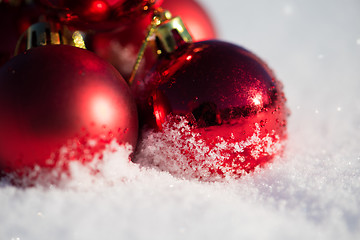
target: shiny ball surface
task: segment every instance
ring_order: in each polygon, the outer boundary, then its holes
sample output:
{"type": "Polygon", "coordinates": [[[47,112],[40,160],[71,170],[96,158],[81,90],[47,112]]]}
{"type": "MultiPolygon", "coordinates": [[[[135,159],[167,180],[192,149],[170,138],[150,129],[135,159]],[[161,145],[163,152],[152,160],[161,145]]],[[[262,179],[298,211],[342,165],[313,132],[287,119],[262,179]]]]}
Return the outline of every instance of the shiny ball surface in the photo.
{"type": "Polygon", "coordinates": [[[31,49],[13,58],[0,69],[0,167],[0,171],[6,172],[21,171],[25,169],[31,169],[37,166],[51,168],[65,161],[70,161],[74,160],[83,162],[92,161],[95,155],[100,155],[108,143],[115,141],[120,144],[130,144],[134,149],[137,142],[138,123],[136,106],[126,83],[118,72],[109,64],[89,51],[65,45],[53,45],[31,49]]]}
{"type": "Polygon", "coordinates": [[[252,53],[245,49],[229,43],[218,41],[204,41],[185,45],[170,56],[160,58],[150,74],[144,80],[138,79],[132,86],[139,108],[141,122],[144,127],[161,131],[165,127],[174,126],[185,119],[192,132],[179,131],[179,138],[184,139],[191,134],[196,144],[187,142],[184,146],[180,146],[182,152],[188,159],[192,166],[203,166],[201,156],[208,157],[212,155],[212,162],[207,165],[208,172],[223,175],[230,173],[240,176],[243,172],[247,172],[270,161],[283,150],[283,141],[286,137],[286,125],[288,110],[285,105],[286,100],[280,83],[265,63],[252,53]],[[197,145],[201,143],[203,148],[199,153],[197,145]]]}

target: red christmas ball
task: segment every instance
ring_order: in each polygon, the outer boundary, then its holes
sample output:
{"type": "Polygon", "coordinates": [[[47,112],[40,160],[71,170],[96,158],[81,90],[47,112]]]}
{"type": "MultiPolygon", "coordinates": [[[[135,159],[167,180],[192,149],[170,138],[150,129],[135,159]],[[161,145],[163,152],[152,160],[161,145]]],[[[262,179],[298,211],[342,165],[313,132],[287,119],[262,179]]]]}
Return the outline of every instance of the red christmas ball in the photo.
{"type": "Polygon", "coordinates": [[[224,176],[228,174],[238,176],[270,161],[276,156],[280,154],[283,148],[283,141],[286,137],[286,122],[288,111],[285,105],[286,100],[280,83],[265,63],[252,53],[245,49],[232,44],[219,41],[204,41],[184,45],[169,56],[163,56],[144,80],[137,79],[131,87],[139,105],[140,119],[145,127],[160,130],[179,127],[177,143],[182,153],[188,160],[187,165],[181,173],[195,169],[203,169],[194,172],[193,176],[200,178],[214,174],[224,176]]]}
{"type": "Polygon", "coordinates": [[[129,88],[119,73],[109,64],[89,51],[65,45],[50,45],[31,49],[13,58],[0,69],[0,133],[0,172],[8,172],[21,171],[39,166],[50,169],[61,164],[66,167],[67,162],[73,160],[85,162],[89,161],[102,152],[108,143],[115,141],[120,144],[130,144],[134,149],[137,142],[138,127],[137,110],[129,88]]]}
{"type": "Polygon", "coordinates": [[[124,26],[134,20],[140,18],[147,13],[150,8],[157,0],[38,0],[36,1],[51,11],[53,17],[57,18],[62,22],[73,26],[77,28],[85,29],[108,30],[112,30],[124,26]]]}
{"type": "MultiPolygon", "coordinates": [[[[124,27],[114,32],[106,32],[90,34],[87,35],[87,44],[88,49],[94,52],[101,57],[105,59],[117,68],[117,69],[125,79],[129,79],[137,58],[141,46],[146,36],[152,18],[153,17],[149,14],[128,24],[124,27]]],[[[153,7],[158,7],[160,6],[171,12],[173,16],[180,16],[185,24],[188,30],[192,36],[194,41],[206,40],[216,38],[216,33],[215,28],[203,7],[193,0],[178,1],[172,0],[158,0],[153,7]]],[[[152,49],[147,49],[141,61],[141,65],[137,72],[138,77],[143,78],[148,70],[153,66],[157,58],[157,56],[152,49]]]]}
{"type": "Polygon", "coordinates": [[[161,7],[171,12],[173,16],[177,16],[181,17],[189,32],[192,36],[194,41],[200,41],[213,39],[217,36],[215,27],[209,15],[204,8],[204,7],[194,0],[184,0],[180,1],[174,0],[164,0],[159,3],[161,7]]]}

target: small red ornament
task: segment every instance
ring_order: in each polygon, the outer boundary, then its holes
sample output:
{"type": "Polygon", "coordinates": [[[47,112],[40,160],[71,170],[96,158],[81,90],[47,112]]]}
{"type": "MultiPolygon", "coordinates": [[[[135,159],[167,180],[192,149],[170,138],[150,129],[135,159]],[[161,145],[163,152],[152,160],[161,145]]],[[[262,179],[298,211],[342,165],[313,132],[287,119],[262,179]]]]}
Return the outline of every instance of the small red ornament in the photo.
{"type": "Polygon", "coordinates": [[[22,171],[28,168],[31,170],[36,165],[47,168],[51,168],[66,160],[90,161],[105,148],[106,144],[114,140],[121,144],[130,144],[134,149],[137,141],[138,127],[137,110],[129,88],[119,73],[109,64],[89,51],[74,47],[62,45],[50,45],[31,49],[15,57],[4,65],[0,70],[0,133],[0,171],[7,172],[22,171]]]}
{"type": "Polygon", "coordinates": [[[180,1],[176,0],[163,0],[160,4],[161,7],[171,12],[172,15],[181,17],[185,25],[192,36],[194,41],[200,41],[213,39],[217,36],[215,27],[209,15],[201,4],[194,0],[184,0],[180,1]]]}
{"type": "Polygon", "coordinates": [[[40,4],[50,10],[54,18],[58,18],[61,22],[81,29],[112,30],[124,26],[134,20],[140,18],[147,13],[150,8],[157,0],[35,0],[40,4]]]}
{"type": "Polygon", "coordinates": [[[157,63],[150,74],[143,80],[137,79],[132,86],[132,90],[137,98],[142,124],[153,129],[173,128],[179,124],[179,120],[187,122],[190,132],[183,128],[179,132],[178,138],[182,141],[181,152],[188,160],[188,164],[184,171],[202,168],[207,168],[207,175],[202,171],[195,171],[194,176],[201,178],[214,174],[224,176],[230,174],[238,176],[270,161],[283,150],[283,141],[286,137],[286,121],[288,113],[285,103],[286,100],[280,83],[266,64],[252,53],[235,45],[219,41],[205,41],[181,45],[175,52],[167,56],[162,56],[157,63]],[[187,137],[192,137],[193,141],[187,141],[187,137]]]}
{"type": "MultiPolygon", "coordinates": [[[[151,14],[148,15],[134,21],[118,31],[112,32],[96,33],[87,37],[88,40],[87,45],[89,49],[115,66],[124,78],[128,80],[130,76],[137,58],[138,53],[145,38],[152,18],[151,14]]],[[[182,1],[170,0],[161,1],[157,0],[155,7],[161,7],[168,11],[174,16],[179,16],[184,22],[194,41],[201,41],[216,38],[216,30],[210,18],[202,6],[192,0],[186,0],[182,1]]],[[[137,73],[140,78],[144,76],[144,72],[150,69],[155,62],[157,57],[154,51],[147,49],[143,58],[142,57],[140,68],[137,73]]]]}

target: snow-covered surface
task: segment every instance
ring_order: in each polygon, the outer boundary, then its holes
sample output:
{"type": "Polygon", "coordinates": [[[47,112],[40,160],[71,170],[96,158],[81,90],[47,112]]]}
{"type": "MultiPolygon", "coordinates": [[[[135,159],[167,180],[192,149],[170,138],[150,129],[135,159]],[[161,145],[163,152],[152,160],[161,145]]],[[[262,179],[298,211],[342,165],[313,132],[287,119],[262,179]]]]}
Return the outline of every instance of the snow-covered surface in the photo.
{"type": "Polygon", "coordinates": [[[284,84],[289,106],[292,112],[289,122],[289,138],[284,156],[265,168],[236,180],[221,182],[199,182],[195,180],[184,180],[153,168],[142,168],[127,161],[129,151],[123,147],[111,146],[117,149],[105,155],[100,174],[95,177],[79,166],[73,166],[74,180],[65,181],[58,186],[41,186],[22,189],[0,182],[0,240],[21,239],[360,239],[360,27],[360,0],[278,0],[228,1],[202,0],[215,19],[222,39],[239,44],[253,51],[263,58],[275,71],[284,84]]]}

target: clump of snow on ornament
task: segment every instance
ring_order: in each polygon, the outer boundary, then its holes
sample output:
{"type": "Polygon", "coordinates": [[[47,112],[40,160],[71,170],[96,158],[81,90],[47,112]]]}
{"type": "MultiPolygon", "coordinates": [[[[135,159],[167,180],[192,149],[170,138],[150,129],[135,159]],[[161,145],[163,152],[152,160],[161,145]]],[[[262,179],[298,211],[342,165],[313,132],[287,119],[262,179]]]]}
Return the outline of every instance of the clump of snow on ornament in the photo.
{"type": "Polygon", "coordinates": [[[154,167],[160,170],[169,172],[176,177],[188,179],[197,179],[203,181],[214,181],[238,178],[247,173],[262,165],[262,156],[273,157],[280,155],[284,146],[284,142],[280,140],[279,136],[273,133],[269,133],[263,136],[260,134],[260,126],[256,123],[256,129],[253,134],[249,136],[244,140],[239,141],[235,138],[231,139],[225,139],[222,137],[217,137],[216,141],[211,141],[202,137],[200,133],[196,132],[196,129],[189,124],[185,117],[178,116],[165,123],[162,131],[156,131],[148,130],[143,133],[143,139],[139,146],[135,161],[145,168],[154,167]],[[248,160],[250,155],[251,161],[248,160]]]}
{"type": "MultiPolygon", "coordinates": [[[[114,185],[117,182],[125,182],[138,175],[139,167],[130,160],[134,148],[129,144],[119,144],[114,138],[110,143],[106,144],[103,150],[93,153],[83,149],[84,153],[76,158],[71,157],[79,151],[78,143],[72,142],[62,147],[56,157],[57,161],[55,166],[51,168],[45,168],[37,166],[26,171],[22,171],[20,175],[16,172],[8,173],[1,178],[2,182],[22,187],[38,186],[43,187],[56,186],[60,188],[87,189],[93,189],[97,187],[114,185]]],[[[88,143],[94,145],[94,139],[88,143]]],[[[47,161],[52,161],[51,158],[47,161]]]]}

